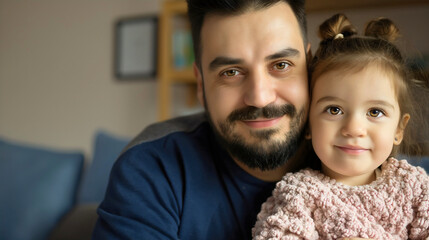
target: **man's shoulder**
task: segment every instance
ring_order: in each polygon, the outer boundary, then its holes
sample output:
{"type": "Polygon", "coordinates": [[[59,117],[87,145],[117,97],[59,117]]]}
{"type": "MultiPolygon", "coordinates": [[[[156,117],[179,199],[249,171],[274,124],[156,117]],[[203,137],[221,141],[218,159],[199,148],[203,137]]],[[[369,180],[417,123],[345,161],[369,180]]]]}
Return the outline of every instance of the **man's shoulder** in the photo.
{"type": "Polygon", "coordinates": [[[199,166],[203,166],[212,161],[201,161],[201,159],[206,159],[211,157],[209,148],[213,147],[205,141],[211,130],[203,114],[196,114],[183,117],[174,118],[166,121],[153,124],[147,127],[130,142],[120,155],[115,163],[113,172],[118,172],[145,172],[151,178],[157,179],[163,176],[176,179],[175,183],[179,183],[182,175],[184,174],[183,169],[186,168],[192,172],[199,166]],[[205,151],[202,151],[203,147],[205,151]]]}
{"type": "Polygon", "coordinates": [[[147,127],[141,132],[124,148],[123,152],[124,152],[139,144],[156,140],[167,136],[174,133],[185,132],[191,132],[195,130],[203,124],[207,123],[207,119],[205,113],[200,113],[196,114],[179,117],[173,118],[165,121],[152,124],[147,127]]]}

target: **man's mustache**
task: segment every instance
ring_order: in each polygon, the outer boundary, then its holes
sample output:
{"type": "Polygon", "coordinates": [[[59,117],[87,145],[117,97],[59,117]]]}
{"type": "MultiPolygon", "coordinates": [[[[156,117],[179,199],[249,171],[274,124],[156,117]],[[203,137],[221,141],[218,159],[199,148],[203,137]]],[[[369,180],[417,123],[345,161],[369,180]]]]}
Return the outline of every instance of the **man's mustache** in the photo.
{"type": "Polygon", "coordinates": [[[251,106],[235,110],[228,116],[227,121],[231,123],[232,122],[239,120],[239,121],[252,120],[259,118],[277,118],[286,115],[290,116],[292,118],[297,114],[296,109],[293,105],[289,104],[282,105],[268,105],[262,108],[253,107],[251,106]]]}

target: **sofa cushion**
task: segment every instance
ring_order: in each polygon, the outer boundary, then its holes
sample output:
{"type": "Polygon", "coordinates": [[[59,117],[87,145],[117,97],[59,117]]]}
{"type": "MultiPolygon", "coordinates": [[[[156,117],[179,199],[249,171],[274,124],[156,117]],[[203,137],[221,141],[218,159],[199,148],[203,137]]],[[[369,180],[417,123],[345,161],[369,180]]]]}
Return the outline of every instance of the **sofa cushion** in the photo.
{"type": "Polygon", "coordinates": [[[88,169],[84,173],[82,182],[78,196],[78,204],[87,203],[99,203],[103,200],[111,169],[115,161],[123,149],[130,140],[130,139],[123,137],[119,137],[105,131],[99,130],[95,136],[93,159],[88,169]]]}
{"type": "Polygon", "coordinates": [[[56,151],[39,147],[21,144],[0,139],[0,239],[12,239],[16,240],[25,239],[41,240],[47,238],[50,232],[61,218],[64,215],[69,211],[75,202],[78,183],[82,170],[84,159],[83,153],[77,152],[68,152],[56,151]]]}

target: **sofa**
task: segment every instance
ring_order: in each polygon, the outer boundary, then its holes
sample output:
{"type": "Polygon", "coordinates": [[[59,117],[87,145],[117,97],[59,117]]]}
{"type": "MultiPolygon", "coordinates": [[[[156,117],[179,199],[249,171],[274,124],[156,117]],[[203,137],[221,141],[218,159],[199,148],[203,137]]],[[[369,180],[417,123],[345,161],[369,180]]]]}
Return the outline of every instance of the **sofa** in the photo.
{"type": "Polygon", "coordinates": [[[103,130],[99,130],[94,134],[92,160],[88,166],[84,166],[84,154],[80,151],[67,151],[42,147],[35,145],[11,141],[0,137],[0,239],[27,240],[34,240],[59,239],[63,240],[72,239],[91,239],[91,234],[97,218],[96,210],[104,195],[111,167],[122,150],[130,140],[129,138],[119,137],[103,130]]]}

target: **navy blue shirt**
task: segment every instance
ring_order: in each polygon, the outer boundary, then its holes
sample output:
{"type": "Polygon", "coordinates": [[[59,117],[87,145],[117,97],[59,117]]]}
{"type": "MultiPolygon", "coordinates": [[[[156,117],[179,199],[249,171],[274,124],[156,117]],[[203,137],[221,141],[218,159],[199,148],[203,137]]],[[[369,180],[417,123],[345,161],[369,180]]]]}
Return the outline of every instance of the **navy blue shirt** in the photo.
{"type": "Polygon", "coordinates": [[[92,239],[186,239],[251,239],[251,230],[256,220],[256,216],[260,209],[260,205],[271,195],[276,183],[262,181],[253,177],[239,167],[232,159],[226,151],[219,146],[207,121],[202,121],[186,127],[187,131],[179,130],[174,130],[161,137],[145,141],[131,147],[121,155],[112,169],[108,187],[105,198],[98,210],[99,218],[92,239]]]}

